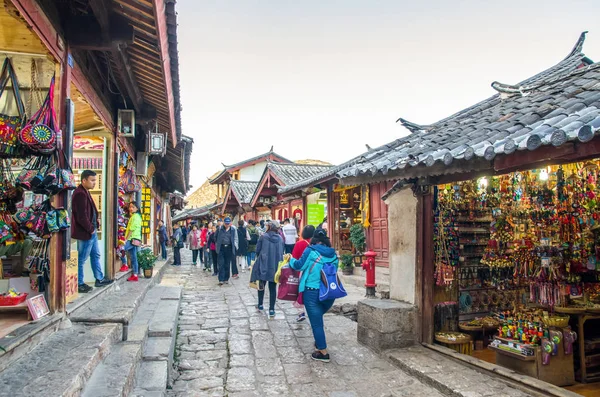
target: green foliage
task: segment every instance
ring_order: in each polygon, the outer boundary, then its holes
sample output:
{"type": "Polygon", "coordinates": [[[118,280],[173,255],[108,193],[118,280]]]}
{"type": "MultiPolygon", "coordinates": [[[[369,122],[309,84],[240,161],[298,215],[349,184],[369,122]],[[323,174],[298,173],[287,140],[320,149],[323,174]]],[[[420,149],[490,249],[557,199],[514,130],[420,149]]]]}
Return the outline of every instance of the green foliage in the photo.
{"type": "Polygon", "coordinates": [[[347,268],[351,268],[354,266],[353,263],[353,255],[351,254],[342,254],[340,258],[341,260],[341,265],[340,267],[342,270],[347,268]]]}
{"type": "Polygon", "coordinates": [[[152,250],[149,248],[145,248],[143,249],[138,251],[137,256],[138,261],[140,269],[149,269],[153,268],[156,261],[158,257],[157,256],[153,254],[152,250]]]}
{"type": "Polygon", "coordinates": [[[366,245],[366,238],[363,226],[357,223],[353,225],[350,229],[350,233],[349,240],[357,251],[359,253],[363,253],[365,249],[366,245]]]}

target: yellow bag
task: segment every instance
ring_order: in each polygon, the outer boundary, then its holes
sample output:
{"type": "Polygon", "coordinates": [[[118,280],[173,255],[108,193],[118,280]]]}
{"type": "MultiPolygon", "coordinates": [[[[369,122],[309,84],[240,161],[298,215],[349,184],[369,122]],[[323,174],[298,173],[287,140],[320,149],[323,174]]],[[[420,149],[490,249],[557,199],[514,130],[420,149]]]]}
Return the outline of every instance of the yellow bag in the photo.
{"type": "Polygon", "coordinates": [[[278,265],[278,269],[276,272],[274,276],[274,281],[275,283],[279,283],[280,273],[281,275],[281,270],[284,266],[288,265],[289,261],[284,259],[285,260],[280,261],[278,265]]]}
{"type": "Polygon", "coordinates": [[[249,287],[254,289],[258,289],[258,285],[259,281],[254,281],[256,282],[251,282],[249,283],[249,287]]]}

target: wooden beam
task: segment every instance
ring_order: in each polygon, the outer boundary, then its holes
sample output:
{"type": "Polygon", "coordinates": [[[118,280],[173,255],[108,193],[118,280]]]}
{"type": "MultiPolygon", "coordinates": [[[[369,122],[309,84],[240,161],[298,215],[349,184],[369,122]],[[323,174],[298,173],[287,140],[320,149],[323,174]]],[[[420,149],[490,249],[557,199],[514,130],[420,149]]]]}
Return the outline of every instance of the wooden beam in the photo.
{"type": "Polygon", "coordinates": [[[104,51],[110,51],[114,49],[119,45],[133,44],[135,36],[133,28],[125,21],[115,16],[110,17],[108,27],[103,27],[103,22],[99,22],[94,16],[84,16],[72,17],[66,27],[66,35],[69,41],[71,48],[76,49],[104,51]]]}
{"type": "Polygon", "coordinates": [[[169,106],[169,115],[170,133],[172,145],[176,146],[178,142],[177,137],[177,126],[175,120],[175,102],[172,82],[171,67],[171,63],[169,51],[168,30],[167,24],[166,5],[164,0],[155,0],[153,2],[156,25],[156,29],[158,34],[159,43],[163,73],[167,97],[167,102],[169,106]]]}

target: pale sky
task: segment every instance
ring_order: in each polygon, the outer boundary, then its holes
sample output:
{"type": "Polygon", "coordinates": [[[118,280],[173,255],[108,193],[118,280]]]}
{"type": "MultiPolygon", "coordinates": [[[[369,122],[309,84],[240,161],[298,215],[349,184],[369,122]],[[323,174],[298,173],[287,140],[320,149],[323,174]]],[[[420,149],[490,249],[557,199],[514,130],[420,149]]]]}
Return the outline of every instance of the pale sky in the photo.
{"type": "Polygon", "coordinates": [[[191,178],[192,192],[224,164],[231,164],[267,151],[273,144],[276,152],[292,160],[317,159],[337,164],[365,151],[365,145],[378,146],[409,133],[396,120],[401,117],[419,124],[432,123],[494,94],[491,81],[514,84],[557,63],[569,53],[582,31],[589,30],[583,52],[594,61],[600,61],[600,28],[595,29],[600,9],[599,0],[509,0],[497,1],[313,0],[178,0],[177,5],[180,70],[181,74],[183,133],[194,138],[191,178]]]}

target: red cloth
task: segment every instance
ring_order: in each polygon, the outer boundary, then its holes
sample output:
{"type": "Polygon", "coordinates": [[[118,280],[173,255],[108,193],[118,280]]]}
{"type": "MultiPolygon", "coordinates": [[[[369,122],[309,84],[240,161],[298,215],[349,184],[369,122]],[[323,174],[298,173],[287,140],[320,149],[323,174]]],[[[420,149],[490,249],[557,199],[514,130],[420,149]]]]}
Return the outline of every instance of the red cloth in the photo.
{"type": "Polygon", "coordinates": [[[309,242],[306,240],[301,240],[295,244],[294,248],[291,255],[294,259],[298,260],[301,258],[304,251],[309,245],[309,242]]]}
{"type": "Polygon", "coordinates": [[[209,229],[205,228],[201,230],[201,242],[202,246],[205,246],[207,241],[207,238],[208,230],[209,229]]]}

